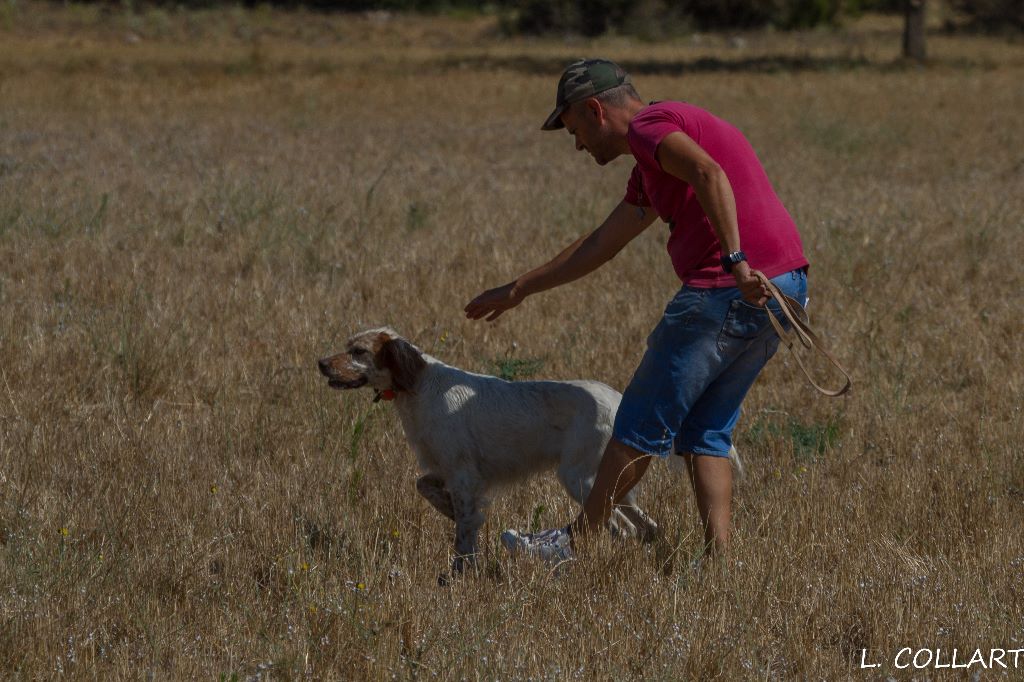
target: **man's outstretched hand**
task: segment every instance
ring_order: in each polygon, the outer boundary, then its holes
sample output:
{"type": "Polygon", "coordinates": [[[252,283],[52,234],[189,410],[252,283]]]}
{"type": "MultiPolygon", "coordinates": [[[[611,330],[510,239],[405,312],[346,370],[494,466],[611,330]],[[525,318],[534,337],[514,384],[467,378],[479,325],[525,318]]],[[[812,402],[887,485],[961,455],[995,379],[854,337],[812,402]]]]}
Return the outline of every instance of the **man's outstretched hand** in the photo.
{"type": "Polygon", "coordinates": [[[515,281],[502,286],[485,291],[468,303],[464,308],[467,318],[474,320],[484,318],[488,321],[493,321],[506,311],[517,306],[524,300],[525,296],[516,289],[515,281]]]}

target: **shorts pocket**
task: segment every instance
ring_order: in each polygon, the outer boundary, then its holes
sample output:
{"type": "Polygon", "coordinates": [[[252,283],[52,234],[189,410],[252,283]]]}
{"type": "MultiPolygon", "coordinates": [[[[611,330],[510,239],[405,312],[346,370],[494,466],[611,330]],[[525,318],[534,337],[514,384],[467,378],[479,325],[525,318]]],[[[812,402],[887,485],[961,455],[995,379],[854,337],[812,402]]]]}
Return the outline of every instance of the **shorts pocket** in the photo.
{"type": "Polygon", "coordinates": [[[706,290],[687,287],[683,287],[666,307],[663,313],[663,322],[672,326],[684,325],[702,310],[705,304],[706,290]]]}
{"type": "Polygon", "coordinates": [[[727,338],[752,340],[758,337],[764,330],[769,323],[767,311],[763,308],[749,304],[740,299],[734,299],[731,303],[721,331],[721,336],[727,338]]]}

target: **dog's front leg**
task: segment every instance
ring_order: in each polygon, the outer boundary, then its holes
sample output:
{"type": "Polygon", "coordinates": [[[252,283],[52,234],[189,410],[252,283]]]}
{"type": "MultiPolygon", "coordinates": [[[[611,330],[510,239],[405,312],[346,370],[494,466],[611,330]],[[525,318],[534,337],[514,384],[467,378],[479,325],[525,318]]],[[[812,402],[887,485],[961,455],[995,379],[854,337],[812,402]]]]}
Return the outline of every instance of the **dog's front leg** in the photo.
{"type": "Polygon", "coordinates": [[[455,533],[455,550],[456,554],[452,568],[454,573],[460,573],[468,566],[474,564],[478,548],[478,535],[484,521],[484,516],[479,500],[476,496],[465,493],[453,493],[451,497],[453,505],[456,526],[455,533]]]}
{"type": "Polygon", "coordinates": [[[443,479],[434,474],[426,474],[418,479],[416,485],[418,493],[422,496],[436,509],[451,520],[455,521],[456,519],[451,496],[447,490],[443,479]]]}

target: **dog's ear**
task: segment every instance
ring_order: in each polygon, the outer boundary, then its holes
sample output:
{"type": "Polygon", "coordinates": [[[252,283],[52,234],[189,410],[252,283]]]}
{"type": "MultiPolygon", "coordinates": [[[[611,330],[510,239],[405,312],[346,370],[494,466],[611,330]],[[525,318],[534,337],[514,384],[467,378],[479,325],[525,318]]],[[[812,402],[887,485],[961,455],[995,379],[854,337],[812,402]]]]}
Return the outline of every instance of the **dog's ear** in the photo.
{"type": "Polygon", "coordinates": [[[388,338],[384,341],[376,358],[378,367],[389,369],[392,380],[392,389],[400,391],[410,391],[415,384],[421,371],[425,368],[426,363],[420,351],[402,338],[388,338]]]}

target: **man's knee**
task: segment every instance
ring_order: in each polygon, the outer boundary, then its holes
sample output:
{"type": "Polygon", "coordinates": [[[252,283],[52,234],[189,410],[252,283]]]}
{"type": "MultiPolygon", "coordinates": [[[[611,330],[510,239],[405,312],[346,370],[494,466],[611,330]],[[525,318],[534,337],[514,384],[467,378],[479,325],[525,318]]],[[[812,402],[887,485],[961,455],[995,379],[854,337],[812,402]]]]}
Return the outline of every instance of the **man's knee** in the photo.
{"type": "Polygon", "coordinates": [[[606,460],[619,466],[619,468],[634,467],[638,469],[641,473],[646,469],[652,456],[651,454],[644,452],[613,437],[609,441],[605,449],[603,456],[602,461],[606,460]]]}

